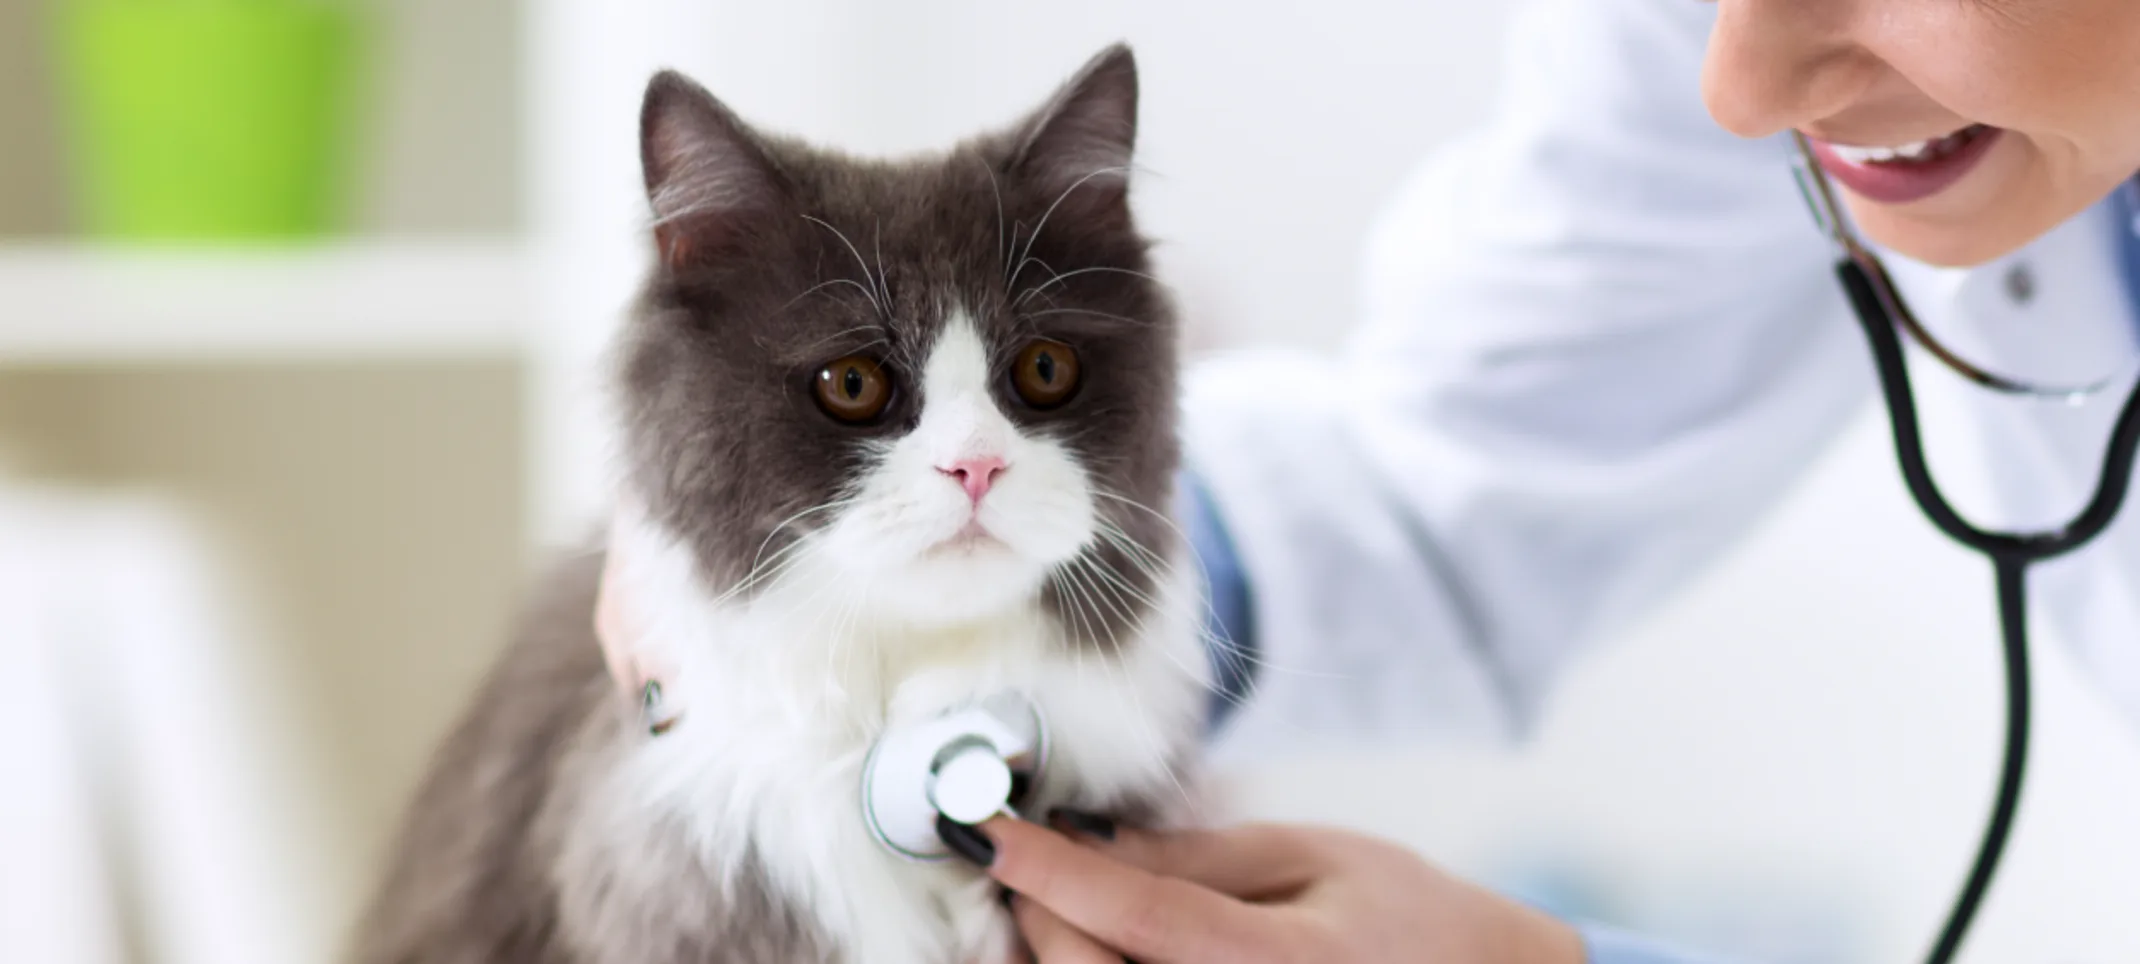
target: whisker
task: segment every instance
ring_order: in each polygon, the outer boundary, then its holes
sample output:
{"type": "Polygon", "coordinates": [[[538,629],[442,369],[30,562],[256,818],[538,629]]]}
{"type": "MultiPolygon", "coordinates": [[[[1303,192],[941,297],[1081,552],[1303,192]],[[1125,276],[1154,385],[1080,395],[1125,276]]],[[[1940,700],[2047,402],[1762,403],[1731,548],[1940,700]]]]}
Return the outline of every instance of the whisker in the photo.
{"type": "MultiPolygon", "coordinates": [[[[1202,603],[1203,613],[1198,625],[1198,634],[1205,644],[1217,651],[1248,662],[1252,665],[1268,667],[1276,671],[1286,671],[1297,675],[1320,676],[1324,674],[1285,670],[1270,663],[1240,644],[1216,634],[1209,627],[1217,622],[1217,617],[1207,600],[1202,603]]],[[[1167,571],[1163,573],[1154,570],[1153,564],[1131,554],[1128,561],[1156,583],[1162,583],[1171,578],[1173,566],[1162,559],[1159,564],[1167,571]]],[[[1103,532],[1102,534],[1119,545],[1126,545],[1127,536],[1118,537],[1103,532]]],[[[1140,594],[1156,608],[1159,604],[1140,594]]],[[[1137,547],[1132,545],[1125,548],[1126,552],[1137,547]]]]}
{"type": "MultiPolygon", "coordinates": [[[[1068,647],[1073,655],[1073,665],[1081,681],[1085,675],[1085,659],[1087,647],[1073,641],[1068,647]]],[[[1060,577],[1051,569],[1048,577],[1051,582],[1058,584],[1058,590],[1060,594],[1060,577]]],[[[1065,630],[1065,636],[1069,635],[1065,630]]]]}
{"type": "Polygon", "coordinates": [[[1012,267],[1012,263],[1009,256],[1010,250],[1017,247],[1023,225],[1023,221],[1014,219],[1011,223],[1010,237],[1002,264],[1002,277],[1005,293],[1010,290],[1012,267]]]}
{"type": "Polygon", "coordinates": [[[755,552],[743,578],[735,585],[715,598],[711,604],[718,606],[758,585],[761,581],[777,572],[784,575],[786,570],[801,557],[797,552],[808,544],[806,539],[799,538],[776,551],[770,560],[763,557],[767,548],[783,529],[815,513],[842,508],[854,504],[854,497],[833,500],[804,509],[790,516],[770,530],[755,552]]]}
{"type": "Polygon", "coordinates": [[[809,296],[834,285],[845,284],[855,287],[869,297],[873,305],[877,302],[871,292],[859,282],[846,278],[834,278],[815,285],[796,296],[777,310],[783,312],[809,296]]]}
{"type": "Polygon", "coordinates": [[[710,605],[718,606],[741,594],[762,588],[769,592],[797,567],[801,560],[807,556],[810,544],[805,540],[798,540],[777,551],[763,570],[751,570],[739,583],[711,601],[710,605]]]}
{"type": "Polygon", "coordinates": [[[1115,166],[1095,170],[1081,177],[1066,188],[1049,206],[1027,240],[1025,247],[1019,254],[1019,265],[1006,282],[1005,288],[1014,288],[1018,275],[1022,270],[1025,258],[1030,255],[1035,242],[1054,212],[1068,195],[1095,177],[1111,173],[1127,175],[1131,168],[1124,166],[1115,166]]]}
{"type": "MultiPolygon", "coordinates": [[[[1288,669],[1258,658],[1252,653],[1204,628],[1204,621],[1199,620],[1198,636],[1214,651],[1228,654],[1247,663],[1298,677],[1344,680],[1351,678],[1342,674],[1324,673],[1288,669]]],[[[1238,694],[1228,694],[1216,684],[1216,680],[1198,674],[1169,655],[1172,663],[1191,679],[1203,681],[1206,689],[1216,694],[1236,709],[1245,709],[1252,704],[1264,685],[1262,679],[1253,675],[1244,681],[1244,690],[1238,694]]],[[[1289,731],[1306,734],[1306,730],[1290,721],[1279,719],[1272,722],[1289,731]]],[[[1206,612],[1211,612],[1207,603],[1206,612]]]]}
{"type": "Polygon", "coordinates": [[[801,218],[812,222],[832,232],[847,248],[864,274],[864,280],[872,282],[872,287],[864,289],[880,316],[887,314],[885,304],[877,298],[873,290],[875,281],[870,274],[868,262],[861,256],[858,249],[838,228],[815,216],[802,213],[801,218]]]}
{"type": "MultiPolygon", "coordinates": [[[[1164,572],[1147,572],[1156,580],[1170,579],[1176,564],[1140,544],[1103,516],[1097,520],[1097,529],[1103,537],[1115,542],[1127,552],[1143,558],[1135,560],[1141,567],[1159,566],[1164,572]]],[[[1207,639],[1224,651],[1257,667],[1300,677],[1339,680],[1351,678],[1343,674],[1314,671],[1278,664],[1233,642],[1206,632],[1207,639]]],[[[1174,520],[1162,513],[1133,499],[1095,487],[1094,494],[1150,514],[1174,531],[1182,549],[1193,556],[1197,553],[1193,542],[1174,520]]],[[[1218,624],[1218,615],[1207,598],[1201,602],[1204,625],[1218,624]]],[[[1199,558],[1198,567],[1204,568],[1199,558]]]]}
{"type": "MultiPolygon", "coordinates": [[[[1180,794],[1185,805],[1193,806],[1193,799],[1175,771],[1162,738],[1151,729],[1147,711],[1126,666],[1121,665],[1122,646],[1111,625],[1108,630],[1112,657],[1102,659],[1103,666],[1113,672],[1121,682],[1120,692],[1126,693],[1134,706],[1134,717],[1141,725],[1138,730],[1148,744],[1162,770],[1180,794]]],[[[1080,554],[1067,570],[1074,578],[1078,575],[1080,567],[1077,563],[1089,560],[1089,554],[1080,554]]]]}
{"type": "MultiPolygon", "coordinates": [[[[863,623],[869,627],[869,644],[866,656],[870,662],[876,663],[876,671],[869,677],[872,681],[881,680],[884,674],[882,633],[883,621],[878,619],[869,619],[863,623]]],[[[871,722],[867,714],[867,707],[877,705],[881,692],[881,685],[873,684],[869,697],[869,703],[856,705],[857,713],[853,721],[866,728],[871,722]]],[[[866,581],[863,593],[856,598],[867,600],[874,587],[877,576],[873,573],[866,581]]]]}
{"type": "MultiPolygon", "coordinates": [[[[1128,598],[1142,603],[1150,609],[1157,610],[1161,605],[1156,599],[1128,584],[1120,574],[1113,571],[1098,554],[1084,553],[1073,562],[1075,566],[1095,577],[1098,582],[1092,583],[1095,594],[1107,599],[1112,609],[1129,625],[1141,624],[1141,619],[1129,613],[1128,598]]],[[[1220,689],[1212,679],[1183,664],[1170,650],[1162,649],[1162,654],[1178,669],[1204,689],[1233,701],[1238,705],[1244,701],[1243,697],[1234,697],[1220,689]]],[[[1198,633],[1209,644],[1223,643],[1205,630],[1198,633]]],[[[1147,570],[1147,577],[1157,577],[1147,570]]]]}
{"type": "MultiPolygon", "coordinates": [[[[806,638],[818,645],[812,647],[806,646],[799,651],[797,658],[808,660],[823,659],[822,671],[828,674],[833,670],[832,662],[840,653],[837,636],[827,631],[835,628],[846,607],[820,608],[818,603],[828,592],[832,592],[836,602],[840,597],[840,590],[846,588],[846,584],[836,579],[827,579],[819,582],[793,609],[803,614],[806,620],[803,627],[806,638]]],[[[845,693],[845,687],[834,679],[827,692],[845,693]]]]}
{"type": "Polygon", "coordinates": [[[847,604],[844,608],[845,615],[837,624],[831,641],[838,651],[838,665],[833,674],[835,689],[842,698],[851,723],[863,722],[854,717],[859,704],[849,686],[854,677],[850,676],[858,640],[850,637],[864,622],[860,617],[875,577],[873,572],[865,576],[861,591],[846,594],[847,604]]]}
{"type": "Polygon", "coordinates": [[[1056,274],[1048,280],[1029,288],[1011,304],[1014,308],[1028,298],[1051,286],[1077,276],[1089,273],[1112,273],[1130,275],[1157,284],[1161,283],[1157,278],[1145,272],[1107,266],[1092,266],[1056,274]]]}
{"type": "Polygon", "coordinates": [[[998,181],[992,165],[984,158],[979,158],[985,172],[989,177],[995,204],[998,233],[998,238],[996,246],[999,264],[1004,265],[1007,272],[1009,250],[1005,230],[1004,210],[998,181]]]}
{"type": "MultiPolygon", "coordinates": [[[[1257,682],[1251,679],[1244,693],[1236,694],[1227,692],[1208,671],[1201,673],[1193,667],[1184,664],[1180,658],[1170,650],[1162,649],[1162,655],[1187,677],[1196,682],[1204,689],[1236,707],[1247,706],[1256,691],[1257,682]]],[[[1095,557],[1091,559],[1091,571],[1119,593],[1129,596],[1156,610],[1160,604],[1150,596],[1130,585],[1117,573],[1113,572],[1101,559],[1095,557]]],[[[1199,629],[1200,641],[1214,649],[1224,652],[1230,643],[1207,630],[1199,629]]]]}
{"type": "MultiPolygon", "coordinates": [[[[1142,621],[1122,605],[1120,596],[1102,591],[1103,587],[1095,580],[1085,580],[1085,584],[1091,588],[1095,598],[1105,600],[1112,611],[1121,621],[1122,626],[1137,627],[1142,621]]],[[[1073,559],[1071,567],[1074,573],[1099,575],[1098,560],[1092,552],[1080,553],[1073,559]]]]}
{"type": "MultiPolygon", "coordinates": [[[[1071,614],[1082,628],[1085,637],[1095,644],[1100,640],[1092,619],[1085,611],[1085,606],[1088,601],[1071,582],[1063,570],[1057,569],[1049,573],[1048,579],[1056,587],[1058,596],[1069,609],[1071,614]]],[[[1086,644],[1082,639],[1071,643],[1070,647],[1075,654],[1080,673],[1083,673],[1083,655],[1086,644]]],[[[1073,630],[1066,619],[1065,634],[1073,630]]],[[[1103,656],[1099,661],[1104,665],[1108,660],[1103,656]]]]}
{"type": "Polygon", "coordinates": [[[1021,313],[1020,318],[1030,318],[1056,314],[1082,314],[1112,320],[1139,327],[1150,327],[1152,323],[1148,321],[1106,312],[1080,308],[1051,308],[1021,313]]]}
{"type": "Polygon", "coordinates": [[[888,276],[884,268],[882,257],[881,236],[881,218],[875,224],[873,244],[877,265],[877,283],[883,298],[883,304],[890,305],[893,301],[888,285],[888,276]]]}
{"type": "MultiPolygon", "coordinates": [[[[1089,602],[1070,580],[1070,568],[1058,568],[1049,573],[1049,583],[1076,619],[1080,620],[1091,640],[1098,644],[1098,636],[1091,634],[1091,621],[1085,617],[1085,604],[1089,602]]],[[[1126,672],[1105,655],[1100,660],[1100,668],[1122,682],[1120,688],[1108,688],[1115,698],[1115,706],[1125,713],[1132,713],[1131,720],[1143,720],[1143,701],[1138,701],[1134,711],[1123,703],[1123,694],[1129,693],[1131,698],[1136,698],[1126,672]]],[[[1160,766],[1186,799],[1188,792],[1166,761],[1166,750],[1160,747],[1160,766]]],[[[1076,654],[1076,676],[1085,677],[1085,644],[1073,642],[1069,650],[1076,654]]],[[[1140,730],[1146,742],[1153,739],[1149,730],[1140,730]]],[[[1073,631],[1066,626],[1066,634],[1073,631]]]]}
{"type": "MultiPolygon", "coordinates": [[[[1017,265],[1018,272],[1022,272],[1023,267],[1028,264],[1037,264],[1052,274],[1056,273],[1055,269],[1045,261],[1039,258],[1028,255],[1021,258],[1017,265]]],[[[1009,303],[1013,308],[1019,302],[1015,300],[1009,303]]],[[[1009,279],[1007,279],[1006,292],[1010,290],[1008,286],[1009,279]]],[[[1015,279],[1015,272],[1011,277],[1015,279]]]]}
{"type": "Polygon", "coordinates": [[[788,526],[815,513],[852,506],[856,500],[852,498],[832,500],[806,508],[791,515],[774,526],[767,534],[754,554],[751,568],[756,569],[759,557],[763,554],[766,548],[779,533],[788,526]]]}
{"type": "MultiPolygon", "coordinates": [[[[830,334],[806,345],[804,349],[814,349],[819,345],[861,332],[881,331],[881,326],[876,324],[864,324],[830,334]]],[[[855,346],[859,349],[889,343],[880,335],[877,339],[855,346]]]]}
{"type": "MultiPolygon", "coordinates": [[[[1111,544],[1123,549],[1127,561],[1155,585],[1164,585],[1171,581],[1174,570],[1173,564],[1150,554],[1118,529],[1103,521],[1099,534],[1111,544]],[[1137,552],[1147,552],[1147,558],[1139,558],[1137,552]]],[[[1198,620],[1198,633],[1205,643],[1219,651],[1243,658],[1251,658],[1251,654],[1237,643],[1219,636],[1208,629],[1208,625],[1217,620],[1206,603],[1205,618],[1198,620]]],[[[1112,575],[1118,579],[1117,585],[1135,599],[1157,610],[1163,605],[1159,600],[1127,582],[1121,573],[1111,573],[1104,568],[1104,560],[1094,559],[1095,571],[1103,575],[1112,575]]]]}

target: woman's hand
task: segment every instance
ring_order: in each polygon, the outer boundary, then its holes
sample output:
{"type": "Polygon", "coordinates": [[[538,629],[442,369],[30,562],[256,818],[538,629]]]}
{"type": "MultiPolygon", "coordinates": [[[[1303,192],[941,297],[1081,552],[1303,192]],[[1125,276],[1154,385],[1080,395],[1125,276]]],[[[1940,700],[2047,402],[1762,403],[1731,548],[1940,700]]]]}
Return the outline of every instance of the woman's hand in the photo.
{"type": "Polygon", "coordinates": [[[1430,964],[1582,964],[1586,953],[1576,932],[1561,922],[1443,873],[1396,844],[1342,831],[1277,825],[1159,834],[1120,832],[1112,842],[1086,837],[1083,844],[1030,823],[998,817],[981,828],[995,846],[989,872],[1013,892],[1017,921],[1039,964],[1119,964],[1126,957],[1145,964],[1263,964],[1267,962],[1426,962],[1430,964]]]}
{"type": "Polygon", "coordinates": [[[638,673],[629,654],[629,641],[637,636],[630,613],[621,598],[618,573],[622,567],[622,556],[614,536],[604,556],[593,616],[593,626],[612,680],[621,692],[630,693],[638,673]]]}
{"type": "Polygon", "coordinates": [[[674,664],[646,633],[647,620],[633,605],[633,547],[628,535],[639,530],[635,511],[627,504],[618,508],[610,529],[592,617],[594,634],[599,642],[607,670],[620,698],[639,709],[651,733],[663,734],[683,716],[683,701],[669,686],[674,664]]]}

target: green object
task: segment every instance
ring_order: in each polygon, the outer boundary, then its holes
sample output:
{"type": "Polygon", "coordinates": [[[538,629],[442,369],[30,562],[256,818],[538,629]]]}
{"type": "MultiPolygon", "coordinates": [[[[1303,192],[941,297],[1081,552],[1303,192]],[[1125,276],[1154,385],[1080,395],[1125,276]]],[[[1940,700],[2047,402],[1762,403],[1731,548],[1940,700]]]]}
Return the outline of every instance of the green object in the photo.
{"type": "Polygon", "coordinates": [[[287,238],[321,234],[335,228],[341,213],[351,102],[354,37],[350,12],[339,6],[295,0],[62,0],[54,9],[74,152],[77,196],[84,225],[93,236],[148,240],[287,238]]]}

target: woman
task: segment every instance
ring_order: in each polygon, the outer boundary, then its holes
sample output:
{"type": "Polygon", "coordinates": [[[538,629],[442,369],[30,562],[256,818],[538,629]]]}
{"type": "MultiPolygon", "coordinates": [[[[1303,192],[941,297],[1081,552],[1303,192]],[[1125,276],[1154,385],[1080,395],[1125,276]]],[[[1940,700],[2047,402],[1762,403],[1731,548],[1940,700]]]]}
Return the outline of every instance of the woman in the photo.
{"type": "MultiPolygon", "coordinates": [[[[1266,674],[1230,726],[1243,741],[1432,724],[1515,730],[1536,711],[1572,650],[1640,612],[1746,529],[1870,395],[1864,348],[1788,173],[1790,130],[1808,136],[1863,234],[1884,248],[1909,303],[1937,328],[1982,332],[1988,363],[2010,362],[2103,373],[2105,343],[2131,353],[2132,297],[2119,268],[2130,212],[2115,192],[2140,165],[2140,3],[2114,0],[1544,0],[1518,24],[1507,99],[1494,126],[1426,165],[1387,217],[1370,255],[1367,319],[1341,361],[1242,357],[1199,372],[1190,396],[1187,441],[1200,492],[1192,506],[1225,629],[1276,665],[1329,672],[1266,674]],[[2107,325],[2087,345],[2029,338],[2049,318],[2107,325]]],[[[1303,961],[1602,964],[1685,960],[1622,937],[1574,928],[1444,875],[1395,845],[1328,831],[1272,827],[1170,836],[1056,833],[1003,820],[983,826],[1031,947],[1043,964],[1303,961]]],[[[2126,518],[2096,547],[2043,580],[2042,597],[2092,672],[2129,711],[2140,704],[2140,529],[2126,518]]],[[[2023,523],[2064,513],[2093,476],[2113,404],[2078,412],[2007,403],[1982,417],[2008,517],[2023,523]]]]}

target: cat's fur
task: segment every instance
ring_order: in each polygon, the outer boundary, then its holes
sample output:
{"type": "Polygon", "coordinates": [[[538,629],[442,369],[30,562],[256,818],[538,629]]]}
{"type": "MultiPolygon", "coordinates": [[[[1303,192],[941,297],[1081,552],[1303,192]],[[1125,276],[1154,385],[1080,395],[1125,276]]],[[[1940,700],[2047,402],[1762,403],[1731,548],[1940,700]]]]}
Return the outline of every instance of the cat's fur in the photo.
{"type": "Polygon", "coordinates": [[[1061,805],[1163,818],[1186,802],[1175,773],[1198,736],[1206,668],[1196,617],[1199,596],[1166,511],[1174,472],[1175,321],[1127,207],[1137,76],[1127,49],[1106,50],[1025,122],[932,157],[896,162],[853,159],[752,131],[704,91],[673,73],[654,78],[642,117],[642,151],[655,220],[656,264],[620,347],[619,421],[626,455],[618,580],[637,609],[681,722],[658,737],[607,677],[589,623],[598,559],[559,572],[424,782],[359,945],[360,964],[637,964],[834,962],[957,964],[1009,960],[1015,939],[986,879],[966,864],[908,862],[872,841],[858,809],[860,762],[881,730],[1009,688],[1027,693],[1050,720],[1053,758],[1026,811],[1061,805]],[[882,362],[899,386],[882,419],[861,429],[832,420],[814,401],[811,377],[831,360],[859,353],[882,362]],[[1021,402],[1008,373],[1021,347],[1037,336],[1072,346],[1083,378],[1068,402],[1045,411],[1021,402]],[[942,467],[970,455],[1008,462],[990,493],[975,502],[942,467]]]}

